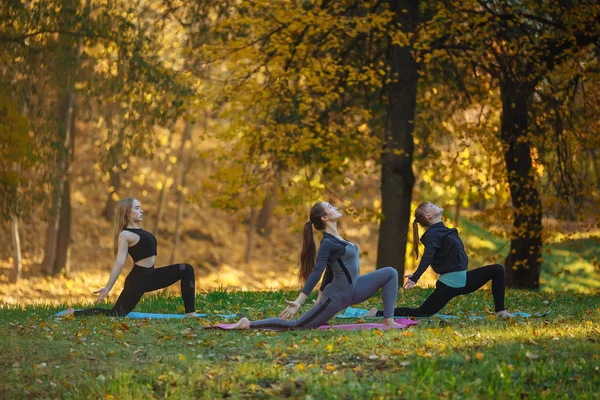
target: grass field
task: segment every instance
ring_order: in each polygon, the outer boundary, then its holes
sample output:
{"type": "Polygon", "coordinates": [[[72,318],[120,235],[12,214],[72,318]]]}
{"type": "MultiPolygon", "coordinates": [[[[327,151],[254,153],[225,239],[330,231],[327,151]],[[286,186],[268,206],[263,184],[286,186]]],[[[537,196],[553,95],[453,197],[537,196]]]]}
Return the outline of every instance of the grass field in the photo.
{"type": "MultiPolygon", "coordinates": [[[[2,307],[0,311],[0,364],[4,373],[0,385],[0,399],[36,398],[123,399],[158,398],[357,398],[599,398],[600,378],[600,296],[587,294],[507,291],[508,309],[530,312],[552,310],[551,314],[542,318],[497,320],[487,312],[493,305],[490,292],[479,291],[470,296],[455,299],[443,312],[459,315],[457,320],[422,319],[419,325],[402,331],[300,331],[280,333],[251,331],[228,331],[204,330],[202,326],[215,322],[204,319],[184,320],[134,320],[97,317],[57,320],[51,316],[64,307],[52,306],[2,307]],[[466,314],[490,315],[484,320],[468,320],[466,314]]],[[[204,312],[242,312],[252,319],[271,316],[282,310],[284,298],[292,298],[297,292],[240,292],[212,291],[197,295],[197,310],[204,312]]],[[[181,312],[180,298],[155,296],[144,299],[135,311],[181,312]]],[[[417,305],[430,292],[424,288],[400,293],[398,303],[417,305]]],[[[379,299],[371,299],[364,307],[377,306],[379,299]]],[[[352,321],[337,319],[335,323],[347,323],[352,321]]]]}

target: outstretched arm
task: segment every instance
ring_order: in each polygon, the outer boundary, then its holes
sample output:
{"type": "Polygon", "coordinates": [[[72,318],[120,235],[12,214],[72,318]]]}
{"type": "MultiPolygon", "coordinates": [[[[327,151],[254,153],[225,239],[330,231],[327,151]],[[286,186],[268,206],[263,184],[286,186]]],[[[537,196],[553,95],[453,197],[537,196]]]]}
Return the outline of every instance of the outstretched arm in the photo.
{"type": "Polygon", "coordinates": [[[323,272],[328,264],[328,262],[330,255],[335,248],[336,245],[326,240],[322,242],[317,255],[317,259],[313,270],[309,276],[301,292],[293,302],[286,300],[288,307],[280,314],[280,318],[285,319],[290,319],[298,310],[312,291],[323,274],[323,272]]]}
{"type": "Polygon", "coordinates": [[[127,256],[127,252],[129,243],[123,232],[119,235],[118,244],[118,248],[117,255],[106,286],[94,292],[94,294],[98,294],[100,296],[96,299],[96,303],[103,301],[110,291],[114,285],[118,278],[121,272],[125,262],[127,256]]]}
{"type": "Polygon", "coordinates": [[[439,240],[432,240],[426,243],[424,253],[417,269],[414,273],[409,276],[405,275],[408,279],[404,287],[406,289],[410,289],[415,286],[418,281],[422,275],[432,263],[434,256],[438,248],[440,247],[439,240]]]}

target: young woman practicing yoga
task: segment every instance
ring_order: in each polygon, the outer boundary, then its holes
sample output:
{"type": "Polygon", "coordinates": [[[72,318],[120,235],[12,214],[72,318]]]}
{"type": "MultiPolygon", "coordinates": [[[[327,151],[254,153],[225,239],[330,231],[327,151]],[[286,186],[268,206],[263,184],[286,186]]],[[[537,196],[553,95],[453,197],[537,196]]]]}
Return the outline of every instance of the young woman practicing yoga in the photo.
{"type": "Polygon", "coordinates": [[[393,309],[397,295],[398,283],[397,271],[393,268],[387,267],[359,277],[359,250],[357,245],[342,238],[337,231],[337,221],[342,215],[335,207],[325,202],[318,202],[311,208],[309,221],[305,223],[303,233],[303,243],[300,261],[299,276],[305,285],[295,301],[286,300],[287,308],[280,314],[280,318],[273,318],[250,322],[247,318],[241,318],[232,329],[263,329],[284,330],[317,328],[327,322],[337,313],[350,305],[364,302],[382,288],[384,324],[391,327],[401,327],[392,319],[393,309]],[[328,264],[331,270],[331,281],[323,290],[322,299],[298,319],[291,320],[292,316],[298,311],[321,277],[328,264]],[[317,254],[312,232],[313,225],[316,230],[323,231],[323,237],[317,254]]]}
{"type": "Polygon", "coordinates": [[[193,266],[186,264],[176,264],[158,268],[153,267],[157,253],[157,242],[155,236],[141,228],[139,224],[143,219],[143,213],[139,200],[132,198],[126,198],[120,201],[116,213],[114,240],[114,251],[117,256],[106,287],[93,292],[99,295],[95,303],[101,302],[109,293],[119,276],[129,253],[134,262],[134,266],[126,278],[123,290],[112,309],[98,308],[93,308],[76,311],[72,308],[67,309],[65,315],[73,314],[77,316],[103,315],[116,316],[124,316],[131,312],[142,297],[144,293],[167,287],[176,282],[181,280],[181,290],[186,316],[195,317],[195,278],[193,266]]]}
{"type": "MultiPolygon", "coordinates": [[[[499,264],[490,265],[475,269],[467,272],[468,260],[463,243],[458,235],[457,229],[448,229],[441,220],[441,216],[444,210],[438,205],[423,201],[416,210],[413,225],[414,250],[417,260],[419,256],[418,243],[418,223],[427,229],[420,240],[425,246],[424,254],[416,271],[412,274],[404,275],[408,279],[403,288],[408,290],[413,288],[430,264],[434,271],[440,275],[433,292],[420,307],[416,308],[397,307],[394,311],[394,316],[404,316],[425,317],[433,315],[438,312],[454,297],[471,293],[480,288],[488,281],[492,279],[492,290],[495,306],[496,316],[507,317],[513,316],[505,308],[504,302],[505,290],[505,283],[504,268],[499,264]]],[[[370,310],[366,316],[381,316],[385,314],[375,308],[370,310]]]]}

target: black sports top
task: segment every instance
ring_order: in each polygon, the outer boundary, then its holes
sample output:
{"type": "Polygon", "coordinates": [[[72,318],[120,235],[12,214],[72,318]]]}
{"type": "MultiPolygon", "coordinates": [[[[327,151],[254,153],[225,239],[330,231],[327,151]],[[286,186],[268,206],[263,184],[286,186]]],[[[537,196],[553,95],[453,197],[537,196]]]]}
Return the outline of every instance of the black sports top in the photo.
{"type": "Polygon", "coordinates": [[[126,230],[136,234],[141,238],[135,245],[128,247],[128,253],[132,258],[134,262],[148,257],[157,255],[157,240],[153,234],[140,228],[125,228],[122,230],[126,230]]]}

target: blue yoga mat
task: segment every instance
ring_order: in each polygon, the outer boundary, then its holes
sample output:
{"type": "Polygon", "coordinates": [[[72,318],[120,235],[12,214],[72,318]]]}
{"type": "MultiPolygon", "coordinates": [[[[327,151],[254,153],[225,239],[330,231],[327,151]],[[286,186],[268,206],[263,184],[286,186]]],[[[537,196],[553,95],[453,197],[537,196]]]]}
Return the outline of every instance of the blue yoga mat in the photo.
{"type": "MultiPolygon", "coordinates": [[[[363,317],[369,310],[350,307],[348,307],[344,312],[336,315],[337,318],[383,318],[381,317],[363,317]]],[[[537,317],[541,317],[550,314],[551,310],[545,312],[533,314],[517,311],[510,313],[514,316],[524,318],[537,317]]],[[[442,319],[456,319],[460,317],[453,315],[440,314],[436,314],[433,316],[442,319]]],[[[468,316],[469,319],[482,319],[487,318],[487,316],[468,316]]],[[[400,318],[399,316],[395,316],[395,318],[400,318]]]]}
{"type": "MultiPolygon", "coordinates": [[[[125,316],[125,318],[136,319],[181,319],[185,318],[185,314],[173,314],[153,313],[131,312],[125,316]]],[[[228,319],[235,318],[238,314],[208,314],[198,313],[198,317],[215,317],[228,319]]],[[[55,317],[60,317],[65,314],[66,310],[56,313],[55,317]]]]}

